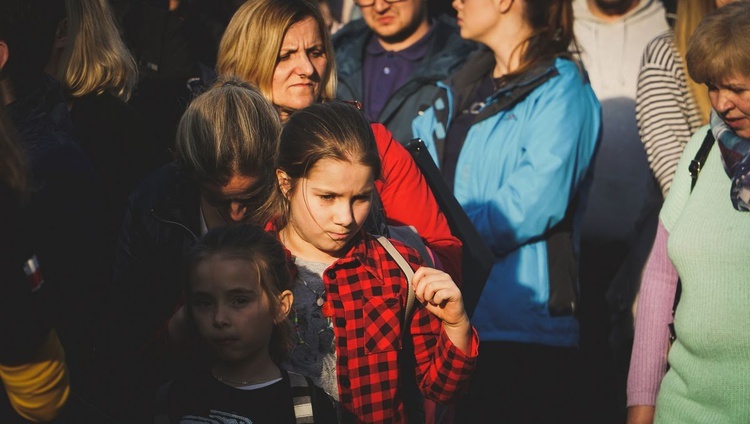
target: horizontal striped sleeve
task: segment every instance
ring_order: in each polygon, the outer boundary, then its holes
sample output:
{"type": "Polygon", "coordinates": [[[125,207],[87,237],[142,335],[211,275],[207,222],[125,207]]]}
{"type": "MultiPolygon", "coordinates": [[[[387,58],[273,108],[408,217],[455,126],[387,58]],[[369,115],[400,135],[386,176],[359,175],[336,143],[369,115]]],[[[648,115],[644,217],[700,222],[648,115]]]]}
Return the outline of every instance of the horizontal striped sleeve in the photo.
{"type": "Polygon", "coordinates": [[[682,60],[674,45],[671,32],[666,32],[651,40],[644,51],[638,81],[636,99],[636,116],[640,136],[645,148],[650,167],[665,196],[669,189],[681,154],[686,143],[701,124],[700,112],[687,86],[686,76],[682,60]]]}

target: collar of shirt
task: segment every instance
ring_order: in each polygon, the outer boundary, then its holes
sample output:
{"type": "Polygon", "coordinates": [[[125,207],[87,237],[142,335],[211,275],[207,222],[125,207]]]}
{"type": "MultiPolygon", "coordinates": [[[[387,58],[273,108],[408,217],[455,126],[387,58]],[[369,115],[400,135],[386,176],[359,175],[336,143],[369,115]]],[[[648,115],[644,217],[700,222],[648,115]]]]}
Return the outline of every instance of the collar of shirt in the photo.
{"type": "MultiPolygon", "coordinates": [[[[333,268],[335,266],[339,266],[352,260],[356,260],[360,263],[370,268],[371,272],[377,270],[377,267],[373,267],[368,258],[368,250],[373,248],[371,244],[376,242],[372,237],[366,237],[364,229],[360,229],[359,233],[352,239],[345,255],[335,261],[329,268],[333,268]]],[[[279,230],[272,220],[265,224],[264,229],[275,236],[280,240],[279,230]]],[[[290,268],[295,276],[297,272],[296,266],[294,264],[293,257],[290,251],[284,245],[284,248],[290,268]]]]}
{"type": "Polygon", "coordinates": [[[433,24],[425,35],[415,43],[405,49],[398,51],[391,51],[387,50],[381,45],[376,36],[371,37],[365,49],[366,55],[376,57],[381,56],[387,53],[390,53],[401,59],[416,62],[422,60],[427,53],[432,39],[435,32],[435,25],[433,24]]]}

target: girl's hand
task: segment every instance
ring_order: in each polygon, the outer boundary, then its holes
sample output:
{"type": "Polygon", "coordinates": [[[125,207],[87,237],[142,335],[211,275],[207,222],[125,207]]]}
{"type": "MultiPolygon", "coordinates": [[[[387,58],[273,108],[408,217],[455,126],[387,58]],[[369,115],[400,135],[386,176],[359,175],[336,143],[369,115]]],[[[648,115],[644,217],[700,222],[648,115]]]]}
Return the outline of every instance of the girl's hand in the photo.
{"type": "Polygon", "coordinates": [[[468,353],[470,347],[471,329],[469,318],[465,310],[461,291],[447,273],[433,268],[421,267],[416,271],[412,282],[416,297],[425,307],[428,311],[442,320],[446,333],[453,343],[464,352],[468,353]]]}

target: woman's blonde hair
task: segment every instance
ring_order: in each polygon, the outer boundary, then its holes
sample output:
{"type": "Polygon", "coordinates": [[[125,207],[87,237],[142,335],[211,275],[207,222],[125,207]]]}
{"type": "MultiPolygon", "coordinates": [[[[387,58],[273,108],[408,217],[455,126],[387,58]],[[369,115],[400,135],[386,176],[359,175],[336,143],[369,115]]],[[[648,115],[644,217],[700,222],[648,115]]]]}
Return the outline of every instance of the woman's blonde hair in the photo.
{"type": "Polygon", "coordinates": [[[106,0],[65,0],[68,32],[67,40],[57,78],[61,81],[66,94],[72,97],[80,97],[88,94],[107,92],[127,102],[137,81],[137,64],[121,38],[115,18],[106,0]]]}
{"type": "MultiPolygon", "coordinates": [[[[281,125],[278,113],[266,98],[254,87],[234,77],[219,79],[213,87],[193,100],[188,106],[178,125],[176,139],[177,155],[182,168],[190,179],[197,184],[209,183],[224,186],[236,175],[257,178],[255,196],[260,204],[269,199],[276,181],[273,166],[275,160],[281,125]]],[[[262,225],[266,219],[266,207],[259,207],[252,212],[250,222],[262,225]]]]}
{"type": "Polygon", "coordinates": [[[273,75],[278,61],[278,57],[286,33],[290,27],[308,17],[313,18],[317,23],[327,61],[326,69],[321,78],[322,91],[320,100],[332,100],[336,94],[336,75],[333,51],[326,25],[317,2],[305,0],[251,0],[242,4],[232,17],[223,35],[219,46],[216,69],[219,75],[234,75],[257,86],[262,94],[273,103],[272,90],[273,75]]]}
{"type": "Polygon", "coordinates": [[[696,29],[690,41],[686,57],[689,74],[696,82],[709,85],[719,83],[725,78],[737,75],[746,77],[750,75],[750,49],[747,44],[750,39],[750,1],[739,0],[717,9],[707,15],[700,23],[696,29]]]}
{"type": "Polygon", "coordinates": [[[686,58],[689,42],[695,30],[701,21],[707,14],[716,9],[716,5],[715,0],[680,0],[677,5],[675,22],[674,27],[674,38],[675,46],[681,58],[686,72],[686,80],[691,93],[700,111],[703,124],[707,123],[711,106],[707,91],[704,86],[695,82],[687,73],[686,58]]]}

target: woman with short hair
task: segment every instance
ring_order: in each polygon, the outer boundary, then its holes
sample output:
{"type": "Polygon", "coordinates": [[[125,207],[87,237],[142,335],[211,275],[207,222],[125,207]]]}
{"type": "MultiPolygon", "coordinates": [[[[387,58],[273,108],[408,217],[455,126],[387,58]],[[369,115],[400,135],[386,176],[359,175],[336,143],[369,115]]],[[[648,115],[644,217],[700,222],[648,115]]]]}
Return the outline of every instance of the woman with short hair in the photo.
{"type": "Polygon", "coordinates": [[[747,254],[750,245],[746,236],[750,231],[750,168],[750,50],[746,47],[750,34],[750,2],[742,0],[724,6],[708,14],[696,29],[686,55],[688,71],[694,80],[707,86],[712,108],[709,124],[697,131],[687,145],[679,162],[673,183],[660,214],[660,223],[652,251],[644,273],[636,318],[635,336],[628,383],[629,423],[674,423],[697,422],[745,423],[750,415],[747,393],[750,389],[750,316],[747,312],[750,293],[747,283],[750,270],[747,254]],[[669,327],[679,279],[681,289],[673,322],[676,338],[669,348],[669,327]],[[694,176],[691,162],[697,159],[701,163],[694,176]]]}
{"type": "Polygon", "coordinates": [[[113,384],[112,393],[102,389],[106,402],[116,402],[114,414],[125,414],[126,421],[136,421],[150,415],[147,409],[159,384],[172,377],[175,370],[165,366],[168,336],[179,338],[168,329],[169,320],[181,306],[183,276],[180,271],[186,253],[201,235],[216,227],[246,223],[263,224],[270,218],[263,206],[274,187],[273,163],[281,127],[277,112],[255,88],[235,78],[220,79],[212,88],[191,102],[178,125],[177,160],[162,167],[143,179],[130,198],[118,243],[113,286],[110,291],[106,340],[99,352],[102,361],[109,362],[115,357],[123,362],[117,367],[109,367],[115,377],[106,379],[102,384],[113,384]],[[122,404],[133,404],[123,410],[122,404]]]}

